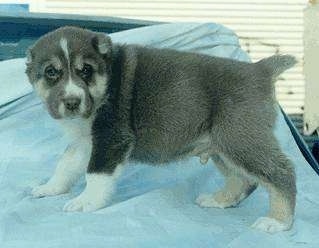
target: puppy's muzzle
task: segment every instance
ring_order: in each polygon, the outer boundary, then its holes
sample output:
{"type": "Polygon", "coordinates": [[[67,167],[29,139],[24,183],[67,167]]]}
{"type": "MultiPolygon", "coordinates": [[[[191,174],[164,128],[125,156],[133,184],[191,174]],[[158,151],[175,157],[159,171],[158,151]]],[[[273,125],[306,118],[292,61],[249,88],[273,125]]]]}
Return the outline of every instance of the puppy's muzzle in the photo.
{"type": "Polygon", "coordinates": [[[81,103],[81,99],[78,97],[66,97],[68,98],[64,98],[63,101],[64,104],[66,109],[67,110],[71,112],[75,112],[79,110],[79,107],[81,103]]]}

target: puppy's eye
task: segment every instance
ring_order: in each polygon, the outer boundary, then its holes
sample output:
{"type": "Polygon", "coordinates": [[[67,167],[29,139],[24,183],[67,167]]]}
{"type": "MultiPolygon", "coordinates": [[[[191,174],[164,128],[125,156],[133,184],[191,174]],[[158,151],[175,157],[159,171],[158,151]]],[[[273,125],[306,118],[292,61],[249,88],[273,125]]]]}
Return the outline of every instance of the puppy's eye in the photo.
{"type": "Polygon", "coordinates": [[[87,64],[84,64],[84,65],[81,71],[80,70],[80,75],[85,81],[86,79],[86,81],[91,79],[93,73],[93,69],[91,65],[87,64]]]}
{"type": "Polygon", "coordinates": [[[53,80],[57,79],[57,78],[59,75],[59,71],[57,70],[52,66],[48,66],[45,70],[45,74],[48,79],[52,79],[53,80]]]}

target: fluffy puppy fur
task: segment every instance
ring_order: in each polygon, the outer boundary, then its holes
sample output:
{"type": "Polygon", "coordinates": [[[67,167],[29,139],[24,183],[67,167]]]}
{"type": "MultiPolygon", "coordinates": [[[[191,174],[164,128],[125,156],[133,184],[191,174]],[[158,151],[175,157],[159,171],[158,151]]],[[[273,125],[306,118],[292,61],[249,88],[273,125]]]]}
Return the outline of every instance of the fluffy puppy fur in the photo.
{"type": "Polygon", "coordinates": [[[273,133],[273,129],[276,115],[276,102],[274,92],[274,82],[281,73],[295,64],[295,59],[290,56],[273,56],[254,63],[249,63],[199,54],[131,45],[112,44],[111,40],[107,35],[73,27],[64,27],[43,36],[28,51],[27,74],[30,81],[48,109],[51,116],[67,127],[70,135],[70,144],[58,165],[55,174],[48,182],[33,189],[33,195],[38,197],[66,193],[79,176],[86,171],[86,188],[80,195],[65,205],[64,211],[92,211],[106,206],[113,191],[116,178],[120,173],[120,169],[128,160],[154,164],[163,164],[190,156],[199,156],[204,164],[210,157],[225,176],[225,186],[213,195],[200,195],[196,201],[200,206],[225,208],[235,206],[251,194],[259,183],[267,188],[270,195],[270,213],[265,217],[261,217],[255,222],[254,227],[269,232],[275,232],[289,229],[293,222],[296,191],[294,167],[281,150],[273,133]]]}

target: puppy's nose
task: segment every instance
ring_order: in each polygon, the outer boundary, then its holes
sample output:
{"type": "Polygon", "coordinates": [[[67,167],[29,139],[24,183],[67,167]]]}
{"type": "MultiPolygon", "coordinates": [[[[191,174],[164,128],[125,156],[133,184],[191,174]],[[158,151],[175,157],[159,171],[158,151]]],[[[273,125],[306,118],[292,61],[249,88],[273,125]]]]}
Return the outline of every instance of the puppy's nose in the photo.
{"type": "Polygon", "coordinates": [[[65,105],[66,109],[71,110],[69,111],[73,111],[77,109],[78,109],[81,102],[81,99],[77,97],[69,97],[64,99],[63,100],[63,101],[65,105]]]}

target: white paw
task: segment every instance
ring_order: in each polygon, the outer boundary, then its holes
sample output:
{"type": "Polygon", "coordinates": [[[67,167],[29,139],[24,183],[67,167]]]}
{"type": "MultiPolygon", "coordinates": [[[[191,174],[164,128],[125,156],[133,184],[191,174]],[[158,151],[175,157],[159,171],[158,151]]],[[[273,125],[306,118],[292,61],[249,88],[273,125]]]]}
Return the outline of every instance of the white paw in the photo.
{"type": "Polygon", "coordinates": [[[196,199],[196,203],[202,207],[208,207],[223,208],[221,209],[237,206],[240,201],[241,194],[239,197],[238,195],[228,191],[222,191],[222,190],[212,194],[202,194],[196,199]]]}
{"type": "Polygon", "coordinates": [[[220,208],[224,208],[228,207],[228,204],[224,204],[226,203],[216,201],[215,196],[211,194],[201,194],[196,200],[196,202],[199,206],[204,207],[211,207],[220,208]]]}
{"type": "Polygon", "coordinates": [[[78,211],[87,212],[91,212],[102,208],[106,206],[108,201],[107,197],[102,197],[96,194],[90,194],[89,192],[85,191],[80,194],[80,195],[66,203],[63,208],[63,211],[71,212],[78,211]]]}
{"type": "Polygon", "coordinates": [[[39,197],[52,196],[65,193],[68,191],[68,188],[60,185],[48,182],[48,183],[34,187],[31,193],[33,197],[39,197]]]}
{"type": "Polygon", "coordinates": [[[261,217],[257,219],[257,221],[251,226],[254,228],[258,230],[259,230],[270,233],[274,233],[282,231],[289,230],[292,224],[288,223],[281,222],[273,218],[267,217],[261,217]]]}

